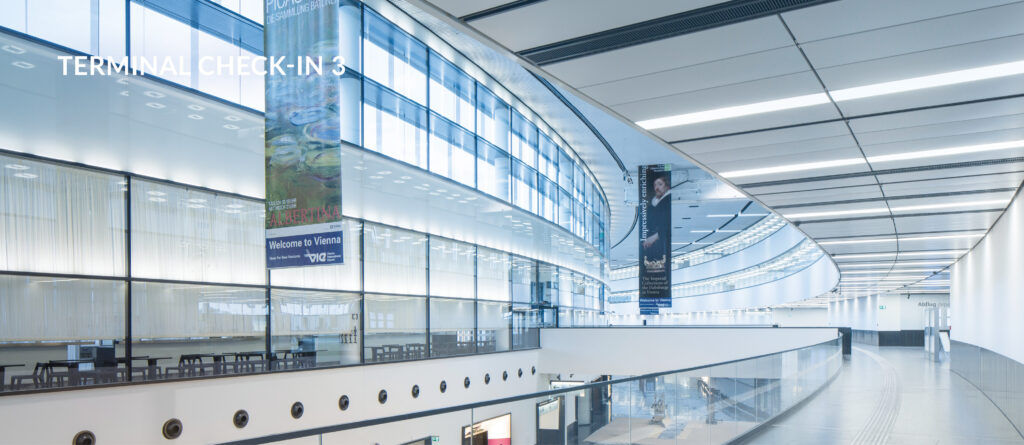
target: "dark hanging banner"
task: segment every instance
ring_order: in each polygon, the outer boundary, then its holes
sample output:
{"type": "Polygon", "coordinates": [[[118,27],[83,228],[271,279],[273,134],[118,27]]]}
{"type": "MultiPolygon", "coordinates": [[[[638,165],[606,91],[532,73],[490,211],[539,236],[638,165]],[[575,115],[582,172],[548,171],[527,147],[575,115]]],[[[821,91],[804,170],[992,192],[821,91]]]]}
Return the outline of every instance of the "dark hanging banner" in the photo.
{"type": "Polygon", "coordinates": [[[671,249],[671,164],[666,164],[639,166],[638,182],[639,188],[639,304],[640,314],[658,314],[660,308],[671,308],[671,269],[670,265],[671,249]]]}
{"type": "Polygon", "coordinates": [[[265,132],[266,190],[266,251],[268,268],[311,266],[343,262],[343,236],[341,210],[341,161],[339,95],[339,45],[338,0],[268,0],[266,4],[265,53],[267,58],[265,132]]]}

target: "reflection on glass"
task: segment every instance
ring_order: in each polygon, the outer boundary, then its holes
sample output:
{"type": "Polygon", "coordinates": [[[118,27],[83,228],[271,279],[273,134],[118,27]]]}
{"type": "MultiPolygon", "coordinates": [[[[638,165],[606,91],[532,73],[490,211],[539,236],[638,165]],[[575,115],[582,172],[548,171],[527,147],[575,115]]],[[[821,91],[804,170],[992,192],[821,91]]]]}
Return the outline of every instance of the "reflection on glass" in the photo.
{"type": "Polygon", "coordinates": [[[398,296],[367,294],[365,298],[365,318],[364,358],[367,363],[425,358],[427,353],[426,310],[426,297],[398,296]]]}
{"type": "Polygon", "coordinates": [[[431,297],[430,302],[430,353],[432,357],[471,354],[476,352],[477,346],[474,324],[475,301],[471,300],[439,298],[431,297]]]}
{"type": "Polygon", "coordinates": [[[359,362],[360,340],[359,330],[360,296],[354,293],[324,292],[274,289],[271,293],[272,347],[273,369],[305,368],[354,364],[359,362]]]}

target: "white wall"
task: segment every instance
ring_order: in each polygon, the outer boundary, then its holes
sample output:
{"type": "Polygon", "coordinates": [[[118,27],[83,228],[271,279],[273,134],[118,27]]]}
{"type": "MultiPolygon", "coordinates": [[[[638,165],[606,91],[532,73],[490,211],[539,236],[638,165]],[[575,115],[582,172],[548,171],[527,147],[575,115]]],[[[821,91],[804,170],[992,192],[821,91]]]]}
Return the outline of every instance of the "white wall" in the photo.
{"type": "Polygon", "coordinates": [[[828,310],[826,307],[802,308],[776,308],[771,311],[773,323],[783,327],[822,327],[829,326],[828,321],[828,310]]]}
{"type": "Polygon", "coordinates": [[[832,328],[811,328],[791,329],[769,328],[598,328],[544,329],[541,336],[543,352],[538,369],[546,373],[634,375],[693,367],[782,351],[815,344],[837,337],[837,330],[832,328]]]}
{"type": "Polygon", "coordinates": [[[857,330],[884,331],[913,330],[922,330],[925,325],[925,309],[921,303],[941,306],[948,305],[950,300],[949,295],[945,294],[908,294],[886,294],[828,303],[828,326],[847,326],[857,330]]]}
{"type": "Polygon", "coordinates": [[[951,339],[982,347],[1024,363],[1024,324],[1020,321],[1024,313],[1024,200],[1019,192],[1009,207],[978,245],[952,266],[951,273],[951,339]]]}
{"type": "MultiPolygon", "coordinates": [[[[531,374],[531,367],[539,364],[539,350],[344,368],[140,385],[0,397],[0,414],[4,443],[31,444],[67,443],[79,431],[87,429],[95,433],[99,443],[112,444],[162,443],[161,426],[169,418],[178,418],[183,422],[184,433],[175,443],[214,443],[389,416],[539,391],[541,373],[531,374]],[[230,420],[237,409],[247,409],[251,421],[245,429],[236,429],[230,420]],[[289,410],[294,401],[302,401],[306,413],[298,420],[291,418],[289,410]],[[350,397],[352,406],[346,411],[338,410],[338,398],[344,394],[350,397]],[[390,397],[384,406],[376,401],[380,389],[386,389],[390,397]],[[420,397],[413,399],[409,393],[414,383],[421,387],[420,397]],[[441,394],[438,388],[440,380],[448,381],[447,393],[441,394]],[[467,375],[471,380],[470,389],[464,389],[462,382],[467,375]],[[491,384],[483,384],[485,372],[491,375],[491,384]],[[502,371],[509,371],[509,381],[502,381],[502,371]],[[516,377],[519,367],[525,372],[522,378],[516,377]]],[[[429,435],[432,427],[421,430],[406,428],[393,436],[412,439],[429,435]]],[[[452,424],[464,424],[468,416],[452,415],[452,424]]],[[[527,417],[521,412],[516,418],[521,424],[527,417]]],[[[477,414],[492,414],[485,409],[477,414]]]]}

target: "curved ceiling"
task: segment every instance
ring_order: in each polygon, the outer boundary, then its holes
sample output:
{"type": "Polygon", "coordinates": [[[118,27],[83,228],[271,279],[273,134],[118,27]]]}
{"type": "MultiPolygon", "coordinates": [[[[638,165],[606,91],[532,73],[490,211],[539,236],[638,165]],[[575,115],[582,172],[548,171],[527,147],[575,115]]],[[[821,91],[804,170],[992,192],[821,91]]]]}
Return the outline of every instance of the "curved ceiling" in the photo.
{"type": "Polygon", "coordinates": [[[978,241],[1004,209],[1024,178],[1024,35],[1024,2],[1004,0],[949,0],[782,2],[791,8],[712,24],[683,33],[647,26],[652,23],[668,23],[695,8],[721,9],[758,1],[702,2],[652,1],[628,4],[611,0],[555,0],[506,2],[458,0],[436,0],[432,3],[503,46],[536,62],[540,70],[584,95],[586,101],[637,124],[692,159],[714,171],[800,227],[830,253],[843,271],[839,293],[850,296],[923,288],[939,292],[949,289],[942,271],[978,241]],[[604,37],[622,32],[649,33],[623,44],[611,46],[604,37]]]}

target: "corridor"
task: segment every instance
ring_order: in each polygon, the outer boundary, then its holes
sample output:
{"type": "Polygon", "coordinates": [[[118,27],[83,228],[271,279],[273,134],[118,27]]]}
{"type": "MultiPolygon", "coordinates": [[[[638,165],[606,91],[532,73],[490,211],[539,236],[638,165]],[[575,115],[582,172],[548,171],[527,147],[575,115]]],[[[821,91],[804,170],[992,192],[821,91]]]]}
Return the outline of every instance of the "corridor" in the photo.
{"type": "Polygon", "coordinates": [[[894,445],[987,444],[991,445],[1024,444],[1024,439],[996,407],[979,391],[964,379],[950,371],[948,361],[939,364],[928,359],[921,347],[878,347],[854,345],[852,357],[844,361],[843,369],[833,382],[804,405],[768,425],[761,432],[743,443],[750,444],[815,444],[894,445]]]}

